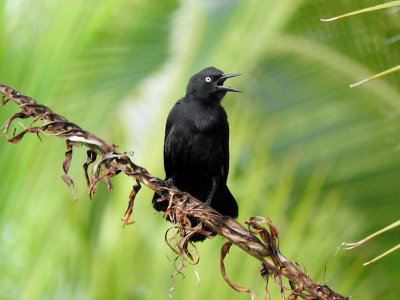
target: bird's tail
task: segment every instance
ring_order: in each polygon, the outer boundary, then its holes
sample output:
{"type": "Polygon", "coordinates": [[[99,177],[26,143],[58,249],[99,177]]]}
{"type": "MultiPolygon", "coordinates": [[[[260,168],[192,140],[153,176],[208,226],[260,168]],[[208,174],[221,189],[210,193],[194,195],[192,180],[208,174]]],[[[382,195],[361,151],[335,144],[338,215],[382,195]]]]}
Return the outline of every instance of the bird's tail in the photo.
{"type": "Polygon", "coordinates": [[[238,214],[238,206],[236,201],[229,189],[226,185],[221,185],[216,191],[213,198],[211,202],[211,207],[213,208],[223,215],[226,215],[235,218],[237,218],[238,214]]]}
{"type": "Polygon", "coordinates": [[[159,194],[158,193],[154,193],[154,195],[152,201],[153,206],[156,211],[158,211],[163,212],[167,210],[169,202],[168,201],[168,200],[161,201],[157,201],[161,198],[159,194]]]}

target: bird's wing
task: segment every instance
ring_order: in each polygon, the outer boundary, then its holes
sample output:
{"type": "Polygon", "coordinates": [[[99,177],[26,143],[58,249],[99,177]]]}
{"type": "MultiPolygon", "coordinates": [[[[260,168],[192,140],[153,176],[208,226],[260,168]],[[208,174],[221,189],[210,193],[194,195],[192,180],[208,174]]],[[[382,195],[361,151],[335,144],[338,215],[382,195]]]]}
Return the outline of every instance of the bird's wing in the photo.
{"type": "Polygon", "coordinates": [[[173,148],[172,144],[173,142],[170,135],[171,133],[172,122],[170,118],[171,117],[168,117],[166,127],[164,143],[164,168],[166,173],[166,177],[167,179],[173,176],[174,164],[174,159],[172,155],[171,148],[173,148]]]}
{"type": "Polygon", "coordinates": [[[222,176],[223,180],[224,178],[224,183],[226,183],[229,171],[229,126],[227,121],[226,112],[225,114],[225,124],[224,128],[223,133],[224,136],[222,140],[223,140],[222,149],[223,147],[223,164],[221,172],[222,176]]]}
{"type": "Polygon", "coordinates": [[[166,178],[168,179],[175,175],[177,166],[177,155],[180,150],[181,145],[181,141],[179,141],[179,138],[176,133],[176,127],[180,117],[180,111],[181,101],[178,101],[171,110],[168,116],[166,125],[164,145],[164,167],[166,174],[166,178]]]}

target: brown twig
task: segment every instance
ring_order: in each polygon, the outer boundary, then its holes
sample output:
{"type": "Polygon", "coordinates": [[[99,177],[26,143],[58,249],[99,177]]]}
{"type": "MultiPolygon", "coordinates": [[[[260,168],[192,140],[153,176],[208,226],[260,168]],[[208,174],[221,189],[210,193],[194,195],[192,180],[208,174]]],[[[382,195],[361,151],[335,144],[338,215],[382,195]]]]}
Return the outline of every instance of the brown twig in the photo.
{"type": "Polygon", "coordinates": [[[181,272],[186,258],[190,259],[195,265],[198,261],[198,252],[194,257],[188,249],[189,238],[195,234],[202,234],[211,239],[216,233],[229,241],[221,248],[221,271],[224,278],[231,287],[241,292],[249,292],[255,300],[255,294],[250,290],[233,284],[226,275],[223,261],[231,245],[235,245],[261,262],[262,266],[261,275],[266,280],[266,291],[268,295],[268,279],[272,278],[281,288],[281,298],[285,299],[284,290],[290,290],[291,294],[287,299],[323,299],[330,300],[349,299],[336,293],[327,286],[318,284],[312,281],[308,275],[287,259],[278,250],[278,231],[268,219],[263,217],[253,217],[247,222],[248,230],[231,217],[221,215],[216,211],[190,195],[175,188],[169,188],[164,181],[149,174],[146,169],[133,163],[126,153],[116,152],[116,145],[111,145],[63,117],[52,112],[50,108],[39,104],[33,99],[23,95],[13,88],[0,84],[0,92],[2,96],[2,106],[12,99],[22,110],[10,117],[3,125],[5,129],[1,136],[6,135],[12,122],[16,119],[33,118],[31,125],[15,136],[15,130],[8,142],[18,144],[26,133],[31,133],[52,135],[66,139],[67,149],[63,166],[63,178],[67,185],[73,187],[73,180],[67,175],[72,158],[73,147],[83,145],[89,148],[87,152],[87,160],[83,165],[85,175],[91,200],[97,184],[103,178],[111,189],[111,178],[122,172],[136,181],[130,194],[128,207],[122,219],[124,226],[133,223],[130,219],[133,209],[134,200],[142,184],[159,193],[162,197],[159,201],[169,201],[169,207],[163,215],[174,223],[173,227],[178,229],[170,240],[166,237],[167,243],[177,254],[181,262],[173,276],[181,272]],[[288,279],[290,287],[285,287],[282,282],[282,276],[288,279]],[[94,164],[90,177],[87,170],[90,164],[94,164]],[[194,218],[201,222],[193,227],[191,222],[194,218]],[[42,125],[33,127],[39,121],[43,121],[42,125]],[[102,157],[96,162],[97,155],[102,157]]]}

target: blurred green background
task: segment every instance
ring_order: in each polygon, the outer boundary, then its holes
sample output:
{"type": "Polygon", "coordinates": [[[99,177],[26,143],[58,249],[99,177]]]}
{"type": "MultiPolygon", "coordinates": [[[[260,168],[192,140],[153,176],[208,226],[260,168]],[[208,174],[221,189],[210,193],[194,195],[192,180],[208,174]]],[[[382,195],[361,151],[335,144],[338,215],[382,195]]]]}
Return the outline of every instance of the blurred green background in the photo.
{"type": "MultiPolygon", "coordinates": [[[[228,183],[240,206],[239,222],[256,215],[268,216],[279,229],[281,251],[289,259],[305,266],[313,280],[324,282],[338,292],[354,299],[398,299],[400,295],[400,254],[396,252],[372,265],[363,268],[363,263],[398,243],[400,229],[395,229],[354,250],[335,252],[340,243],[355,241],[399,219],[400,198],[400,104],[399,73],[350,90],[349,84],[398,64],[400,60],[400,20],[397,8],[357,16],[325,24],[319,20],[383,2],[374,0],[279,0],[145,0],[88,0],[84,1],[0,0],[0,82],[15,88],[111,143],[119,144],[119,151],[135,151],[134,161],[156,176],[163,177],[162,148],[165,122],[169,109],[184,92],[189,77],[206,66],[215,66],[226,72],[240,72],[246,75],[231,80],[229,84],[245,92],[241,94],[229,94],[223,102],[229,117],[231,132],[231,165],[228,183]]],[[[70,173],[75,182],[79,202],[74,202],[71,193],[61,179],[65,142],[61,139],[42,137],[43,143],[31,134],[18,145],[9,145],[3,137],[0,142],[0,299],[169,299],[170,274],[174,272],[173,255],[164,242],[164,233],[168,225],[151,208],[151,191],[143,187],[136,201],[133,217],[136,223],[123,229],[120,219],[125,211],[132,182],[122,175],[114,179],[114,191],[101,186],[90,204],[81,165],[85,160],[85,149],[75,149],[70,173]]],[[[219,237],[197,245],[201,258],[197,268],[189,265],[177,279],[173,299],[249,299],[249,295],[235,292],[222,279],[219,269],[219,252],[224,241],[219,237]]],[[[255,260],[233,247],[226,261],[227,274],[234,283],[251,288],[262,299],[264,284],[259,274],[260,266],[255,260]]],[[[0,108],[0,122],[6,120],[18,108],[12,103],[0,108]]],[[[279,290],[270,280],[272,299],[279,299],[279,290]]]]}

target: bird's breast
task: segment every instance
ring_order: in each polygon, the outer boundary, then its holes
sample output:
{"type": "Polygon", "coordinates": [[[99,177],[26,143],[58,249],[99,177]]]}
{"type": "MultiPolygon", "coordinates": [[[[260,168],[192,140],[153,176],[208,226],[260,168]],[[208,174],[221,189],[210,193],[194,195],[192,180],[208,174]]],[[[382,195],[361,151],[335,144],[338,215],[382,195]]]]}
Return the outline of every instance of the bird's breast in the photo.
{"type": "Polygon", "coordinates": [[[196,112],[192,117],[193,117],[192,121],[195,128],[197,130],[204,133],[208,132],[216,134],[223,130],[225,126],[229,126],[227,124],[226,114],[222,110],[216,109],[204,109],[196,112]]]}

